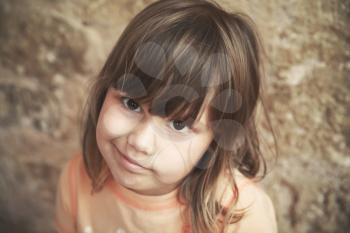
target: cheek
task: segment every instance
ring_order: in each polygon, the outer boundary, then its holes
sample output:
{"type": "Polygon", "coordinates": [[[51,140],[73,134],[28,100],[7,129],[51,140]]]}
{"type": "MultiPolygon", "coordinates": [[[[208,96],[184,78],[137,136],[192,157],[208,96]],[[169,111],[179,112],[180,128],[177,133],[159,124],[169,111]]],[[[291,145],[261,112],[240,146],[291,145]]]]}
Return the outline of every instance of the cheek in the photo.
{"type": "Polygon", "coordinates": [[[118,106],[111,105],[103,111],[101,111],[102,115],[101,113],[98,123],[98,128],[100,132],[102,132],[105,137],[112,138],[118,137],[126,134],[132,130],[135,125],[135,123],[136,122],[122,114],[118,106]]]}
{"type": "Polygon", "coordinates": [[[187,175],[197,163],[205,151],[207,147],[199,141],[195,140],[189,140],[189,141],[178,143],[169,142],[165,144],[163,143],[164,147],[156,156],[153,161],[153,166],[154,170],[158,172],[158,176],[162,183],[170,184],[178,181],[187,175]]]}

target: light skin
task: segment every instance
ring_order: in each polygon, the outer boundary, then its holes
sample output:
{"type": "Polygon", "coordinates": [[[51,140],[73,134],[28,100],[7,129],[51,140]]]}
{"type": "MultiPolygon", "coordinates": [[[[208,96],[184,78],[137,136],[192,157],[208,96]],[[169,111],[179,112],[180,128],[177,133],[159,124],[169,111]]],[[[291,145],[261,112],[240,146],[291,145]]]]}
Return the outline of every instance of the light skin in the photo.
{"type": "Polygon", "coordinates": [[[96,131],[96,138],[98,147],[107,164],[114,178],[118,183],[135,192],[146,195],[160,195],[168,193],[176,189],[181,181],[196,165],[206,150],[213,139],[213,133],[209,126],[208,113],[208,105],[204,104],[199,115],[192,126],[188,126],[177,121],[172,121],[150,114],[148,105],[140,105],[124,93],[113,88],[109,88],[99,115],[96,131]],[[136,172],[129,170],[123,164],[123,154],[143,167],[136,172]]]}

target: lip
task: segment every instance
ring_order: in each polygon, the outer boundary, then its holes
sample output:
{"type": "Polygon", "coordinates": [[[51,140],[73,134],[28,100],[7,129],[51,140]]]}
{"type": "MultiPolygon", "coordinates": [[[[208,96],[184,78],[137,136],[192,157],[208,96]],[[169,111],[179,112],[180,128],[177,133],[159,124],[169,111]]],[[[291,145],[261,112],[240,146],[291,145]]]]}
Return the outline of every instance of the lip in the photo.
{"type": "Polygon", "coordinates": [[[116,151],[117,151],[120,156],[120,160],[119,160],[122,166],[127,170],[134,173],[139,173],[145,170],[146,168],[140,165],[136,162],[119,151],[117,147],[115,145],[114,147],[116,151]]]}

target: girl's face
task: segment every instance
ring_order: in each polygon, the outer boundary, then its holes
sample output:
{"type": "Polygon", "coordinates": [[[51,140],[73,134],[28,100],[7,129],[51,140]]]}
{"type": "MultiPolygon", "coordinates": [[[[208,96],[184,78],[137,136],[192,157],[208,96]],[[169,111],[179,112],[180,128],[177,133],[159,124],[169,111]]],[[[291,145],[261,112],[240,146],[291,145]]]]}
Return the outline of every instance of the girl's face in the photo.
{"type": "Polygon", "coordinates": [[[185,123],[176,120],[172,121],[148,113],[148,105],[140,105],[124,93],[110,87],[107,93],[99,115],[96,132],[96,138],[99,149],[107,164],[115,180],[123,186],[141,194],[152,195],[164,194],[174,190],[179,183],[192,169],[197,163],[213,139],[213,131],[209,128],[208,115],[208,109],[205,107],[199,119],[196,119],[193,125],[189,128],[185,123]]]}

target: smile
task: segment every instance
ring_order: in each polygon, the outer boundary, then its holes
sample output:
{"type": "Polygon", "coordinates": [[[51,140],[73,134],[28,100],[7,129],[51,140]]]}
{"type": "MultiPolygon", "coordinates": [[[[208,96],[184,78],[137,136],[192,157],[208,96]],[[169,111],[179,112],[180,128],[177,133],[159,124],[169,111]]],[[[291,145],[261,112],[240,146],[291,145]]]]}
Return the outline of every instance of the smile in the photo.
{"type": "Polygon", "coordinates": [[[130,172],[135,173],[141,173],[147,168],[145,168],[138,164],[136,162],[129,158],[125,155],[120,152],[116,146],[114,146],[114,148],[117,152],[119,155],[119,161],[120,163],[123,167],[124,168],[130,172]]]}

